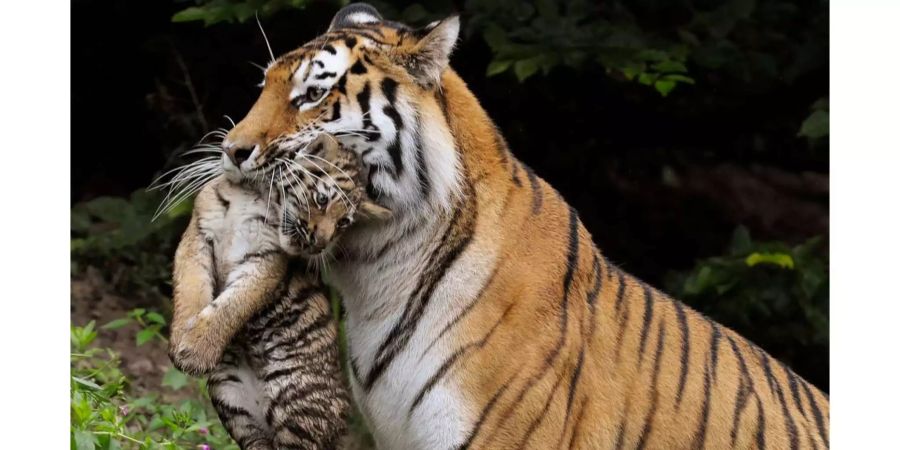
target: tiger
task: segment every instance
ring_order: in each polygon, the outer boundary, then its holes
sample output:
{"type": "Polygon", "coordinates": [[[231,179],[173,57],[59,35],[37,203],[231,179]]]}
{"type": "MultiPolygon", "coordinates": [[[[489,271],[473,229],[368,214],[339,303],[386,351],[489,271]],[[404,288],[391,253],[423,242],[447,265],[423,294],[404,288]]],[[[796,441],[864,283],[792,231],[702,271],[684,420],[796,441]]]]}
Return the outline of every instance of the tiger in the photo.
{"type": "Polygon", "coordinates": [[[242,449],[334,449],[346,433],[350,394],[341,373],[336,326],[327,292],[316,273],[302,270],[303,263],[328,255],[345,228],[355,220],[356,211],[389,213],[368,200],[358,179],[357,155],[339,149],[336,141],[323,134],[315,145],[324,162],[308,167],[298,163],[286,176],[291,178],[291,190],[269,202],[254,190],[222,178],[213,181],[198,194],[191,227],[196,227],[197,235],[180,242],[181,261],[188,257],[208,269],[204,277],[189,280],[182,276],[182,263],[176,264],[175,307],[170,354],[175,366],[194,375],[208,374],[209,399],[225,427],[242,449]],[[185,283],[207,282],[208,304],[194,316],[185,316],[180,295],[185,283]]]}
{"type": "Polygon", "coordinates": [[[599,250],[575,210],[551,186],[512,154],[500,131],[448,61],[461,29],[458,15],[415,28],[383,18],[373,6],[356,2],[339,10],[325,33],[272,61],[266,69],[260,95],[243,119],[229,130],[222,143],[224,172],[264,190],[288,153],[304,154],[319,132],[332,134],[360,157],[368,171],[367,190],[374,201],[393,212],[389,220],[355,224],[340,238],[343,251],[322,275],[340,294],[345,308],[349,374],[353,398],[377,444],[381,449],[630,448],[728,448],[791,449],[828,447],[829,401],[826,395],[746,339],[620,269],[599,250]]]}

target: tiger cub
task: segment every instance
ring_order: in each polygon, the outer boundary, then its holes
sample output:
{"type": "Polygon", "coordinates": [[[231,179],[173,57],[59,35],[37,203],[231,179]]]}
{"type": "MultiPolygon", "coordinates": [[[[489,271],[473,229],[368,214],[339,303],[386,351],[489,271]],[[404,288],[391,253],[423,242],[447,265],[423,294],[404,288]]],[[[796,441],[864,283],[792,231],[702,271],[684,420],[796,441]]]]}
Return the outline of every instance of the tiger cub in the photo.
{"type": "MultiPolygon", "coordinates": [[[[210,301],[197,315],[183,314],[179,300],[186,284],[198,282],[184,278],[176,266],[175,317],[173,321],[170,356],[177,367],[192,374],[209,374],[209,393],[213,404],[227,430],[243,449],[334,448],[345,430],[350,398],[340,371],[336,327],[328,297],[317,276],[297,266],[325,256],[344,229],[353,223],[355,215],[383,218],[390,212],[368,200],[360,180],[356,155],[339,148],[334,139],[322,138],[311,145],[312,155],[288,169],[295,182],[289,192],[274,194],[275,199],[261,197],[255,191],[219,178],[198,195],[191,226],[197,226],[204,241],[199,249],[188,256],[209,269],[210,301]]],[[[198,243],[186,243],[178,252],[189,251],[198,243]]]]}

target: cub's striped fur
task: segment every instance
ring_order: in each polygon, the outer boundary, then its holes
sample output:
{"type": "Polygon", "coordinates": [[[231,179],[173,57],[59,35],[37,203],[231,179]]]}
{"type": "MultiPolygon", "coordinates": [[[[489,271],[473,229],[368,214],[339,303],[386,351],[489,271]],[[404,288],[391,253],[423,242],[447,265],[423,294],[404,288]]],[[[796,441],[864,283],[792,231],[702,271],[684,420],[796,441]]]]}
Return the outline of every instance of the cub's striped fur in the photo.
{"type": "Polygon", "coordinates": [[[823,449],[828,447],[828,397],[749,342],[616,268],[595,246],[574,210],[545,182],[511,154],[498,130],[463,82],[446,64],[459,30],[458,18],[450,18],[417,30],[382,19],[371,5],[353,4],[339,11],[327,33],[274,61],[267,70],[264,89],[248,115],[230,131],[223,144],[230,157],[222,161],[228,176],[250,183],[276,171],[280,155],[300,151],[322,131],[332,133],[358,154],[369,171],[368,192],[394,213],[389,221],[352,226],[340,240],[346,253],[325,273],[345,301],[353,396],[381,449],[529,448],[698,448],[823,449]]]}
{"type": "Polygon", "coordinates": [[[355,154],[338,151],[336,140],[325,138],[316,143],[323,161],[305,169],[301,163],[293,167],[291,195],[277,195],[272,206],[255,191],[219,178],[199,194],[191,224],[180,245],[175,280],[175,316],[172,335],[172,358],[178,367],[195,374],[205,373],[214,366],[209,377],[209,397],[228,431],[243,449],[334,448],[345,430],[350,398],[340,373],[336,327],[329,300],[316,275],[304,271],[305,263],[290,256],[303,255],[307,260],[328,250],[344,228],[352,223],[357,208],[366,203],[362,184],[357,187],[358,163],[355,154]],[[195,316],[185,315],[183,297],[199,281],[207,284],[204,288],[210,302],[195,316]],[[199,270],[199,280],[185,277],[185,270],[199,270]]]}

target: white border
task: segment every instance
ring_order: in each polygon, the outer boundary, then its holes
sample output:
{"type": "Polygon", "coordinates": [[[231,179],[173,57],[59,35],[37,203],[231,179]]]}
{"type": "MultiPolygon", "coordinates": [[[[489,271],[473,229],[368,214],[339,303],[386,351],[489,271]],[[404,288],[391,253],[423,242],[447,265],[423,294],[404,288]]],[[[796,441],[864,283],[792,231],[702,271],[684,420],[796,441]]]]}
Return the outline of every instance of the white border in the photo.
{"type": "Polygon", "coordinates": [[[900,35],[900,2],[892,0],[839,0],[831,3],[831,188],[831,391],[832,447],[836,449],[866,449],[897,448],[900,413],[900,348],[898,338],[900,326],[900,265],[897,261],[900,201],[900,35]]]}
{"type": "MultiPolygon", "coordinates": [[[[900,2],[889,0],[839,0],[831,3],[832,38],[831,43],[832,85],[831,97],[832,195],[831,269],[832,279],[832,447],[838,449],[879,448],[896,441],[900,380],[900,309],[898,247],[900,196],[900,30],[900,2]]],[[[5,408],[0,424],[3,448],[64,448],[68,446],[68,391],[69,190],[70,64],[70,5],[66,1],[16,1],[4,6],[5,25],[0,28],[0,54],[4,60],[0,83],[2,143],[2,231],[0,237],[3,253],[3,322],[0,333],[4,348],[0,381],[5,408]]]]}
{"type": "Polygon", "coordinates": [[[0,243],[2,251],[2,324],[0,330],[1,353],[0,388],[4,406],[0,426],[0,447],[9,449],[48,448],[60,449],[69,447],[69,273],[70,51],[70,4],[65,1],[26,1],[3,3],[3,24],[0,28],[0,56],[3,68],[0,73],[0,187],[2,193],[0,243]]]}

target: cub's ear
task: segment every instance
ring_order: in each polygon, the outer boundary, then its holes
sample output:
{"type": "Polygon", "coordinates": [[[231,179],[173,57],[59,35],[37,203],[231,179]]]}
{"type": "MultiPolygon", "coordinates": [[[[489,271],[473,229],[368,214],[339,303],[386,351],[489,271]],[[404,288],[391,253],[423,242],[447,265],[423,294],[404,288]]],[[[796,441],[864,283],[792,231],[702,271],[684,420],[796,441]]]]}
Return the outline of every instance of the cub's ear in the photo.
{"type": "MultiPolygon", "coordinates": [[[[322,133],[308,145],[308,154],[317,156],[326,160],[331,161],[335,160],[341,150],[340,145],[335,137],[327,133],[322,133]]],[[[298,157],[302,157],[302,154],[298,153],[298,157]]]]}
{"type": "Polygon", "coordinates": [[[433,22],[425,27],[413,33],[419,36],[417,41],[402,53],[400,62],[419,83],[427,88],[431,88],[440,85],[441,73],[449,66],[449,59],[459,34],[460,28],[460,20],[458,14],[439,21],[433,22]]]}
{"type": "Polygon", "coordinates": [[[366,199],[359,203],[359,211],[364,217],[382,220],[386,220],[392,216],[392,211],[377,204],[370,200],[366,199]]]}
{"type": "Polygon", "coordinates": [[[341,8],[335,15],[330,24],[328,31],[333,31],[338,29],[356,26],[365,24],[380,23],[383,19],[377,9],[370,5],[365,3],[353,3],[341,8]]]}

